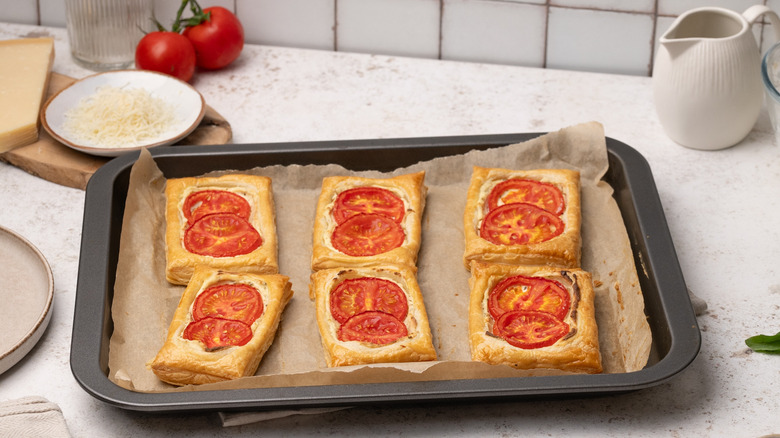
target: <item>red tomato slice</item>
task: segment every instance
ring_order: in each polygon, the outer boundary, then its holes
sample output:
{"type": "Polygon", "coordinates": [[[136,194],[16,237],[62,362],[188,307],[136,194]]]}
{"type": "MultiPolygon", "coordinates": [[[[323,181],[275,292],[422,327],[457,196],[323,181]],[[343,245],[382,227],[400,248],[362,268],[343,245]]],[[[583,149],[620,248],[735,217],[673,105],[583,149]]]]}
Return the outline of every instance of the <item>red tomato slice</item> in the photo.
{"type": "Polygon", "coordinates": [[[503,279],[491,290],[488,301],[488,308],[493,318],[498,319],[504,312],[528,310],[546,312],[561,320],[565,318],[569,311],[570,305],[570,297],[565,288],[556,281],[540,278],[535,278],[517,275],[503,279]]]}
{"type": "Polygon", "coordinates": [[[379,214],[390,218],[399,223],[402,221],[405,213],[405,207],[403,201],[396,195],[389,190],[377,187],[358,187],[341,192],[336,198],[332,212],[333,217],[337,224],[341,224],[349,218],[358,214],[379,214]]]}
{"type": "Polygon", "coordinates": [[[402,245],[405,235],[401,225],[386,216],[374,214],[360,214],[351,217],[336,227],[331,237],[332,244],[336,250],[351,256],[371,256],[387,252],[402,245]]]}
{"type": "Polygon", "coordinates": [[[183,213],[189,224],[193,223],[204,216],[216,213],[230,213],[235,214],[245,219],[249,219],[251,208],[249,203],[246,199],[239,195],[228,191],[218,190],[203,190],[191,194],[186,198],[182,208],[183,213]]]}
{"type": "Polygon", "coordinates": [[[539,243],[549,240],[561,234],[565,225],[559,217],[551,213],[529,204],[516,203],[503,205],[489,212],[485,217],[480,228],[480,236],[494,244],[501,245],[517,245],[539,243]]]}
{"type": "Polygon", "coordinates": [[[375,311],[368,311],[355,315],[345,322],[339,329],[337,335],[338,339],[342,341],[357,341],[383,345],[388,344],[408,335],[408,331],[404,323],[395,317],[386,313],[375,311]]]}
{"type": "Polygon", "coordinates": [[[370,277],[343,280],[331,293],[330,300],[331,315],[340,323],[344,323],[353,315],[367,311],[377,311],[387,313],[392,315],[401,321],[405,320],[408,310],[407,297],[399,285],[389,280],[370,277]]]}
{"type": "Polygon", "coordinates": [[[491,191],[487,200],[488,210],[492,210],[502,205],[514,203],[522,203],[531,204],[556,215],[563,214],[565,207],[565,203],[563,195],[560,189],[551,184],[533,180],[517,179],[510,179],[497,184],[491,191]]]}
{"type": "Polygon", "coordinates": [[[238,321],[215,318],[208,317],[198,321],[191,322],[185,329],[182,336],[186,339],[190,340],[194,340],[202,342],[207,350],[214,350],[218,348],[232,346],[241,346],[247,344],[251,339],[253,335],[251,328],[245,323],[238,321]]]}
{"type": "Polygon", "coordinates": [[[231,257],[252,252],[262,244],[262,238],[247,220],[232,214],[219,213],[206,216],[195,222],[185,231],[184,240],[184,245],[187,250],[195,254],[216,257],[231,257]]]}
{"type": "Polygon", "coordinates": [[[535,349],[552,345],[569,332],[569,325],[546,312],[530,311],[512,311],[505,313],[495,321],[493,329],[494,333],[516,347],[524,349],[535,349]]]}
{"type": "Polygon", "coordinates": [[[200,293],[195,299],[192,310],[192,317],[196,321],[209,317],[241,321],[249,326],[263,313],[263,301],[259,292],[253,287],[247,284],[239,283],[229,283],[210,287],[200,293]]]}

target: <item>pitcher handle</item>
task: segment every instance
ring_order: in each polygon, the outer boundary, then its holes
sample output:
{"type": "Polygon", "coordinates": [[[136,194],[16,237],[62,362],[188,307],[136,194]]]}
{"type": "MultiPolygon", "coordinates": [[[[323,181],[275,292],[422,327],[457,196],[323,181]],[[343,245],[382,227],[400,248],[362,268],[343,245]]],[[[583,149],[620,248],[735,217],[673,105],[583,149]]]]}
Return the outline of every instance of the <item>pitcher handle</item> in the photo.
{"type": "Polygon", "coordinates": [[[764,5],[755,5],[748,8],[742,15],[752,26],[761,16],[766,14],[774,30],[775,36],[775,41],[780,41],[780,17],[768,7],[764,5]]]}

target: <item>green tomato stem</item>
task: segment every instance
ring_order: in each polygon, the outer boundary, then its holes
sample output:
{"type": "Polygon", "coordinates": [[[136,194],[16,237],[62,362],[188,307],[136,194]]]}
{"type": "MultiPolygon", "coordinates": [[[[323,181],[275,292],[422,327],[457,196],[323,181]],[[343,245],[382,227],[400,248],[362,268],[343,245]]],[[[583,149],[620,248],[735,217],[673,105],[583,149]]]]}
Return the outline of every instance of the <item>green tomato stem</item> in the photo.
{"type": "Polygon", "coordinates": [[[182,0],[181,4],[177,12],[176,18],[173,24],[172,31],[177,33],[181,32],[188,27],[196,26],[204,22],[210,20],[210,13],[204,13],[202,7],[198,4],[196,0],[182,0]],[[188,4],[192,13],[192,17],[182,18],[182,15],[188,4]]]}

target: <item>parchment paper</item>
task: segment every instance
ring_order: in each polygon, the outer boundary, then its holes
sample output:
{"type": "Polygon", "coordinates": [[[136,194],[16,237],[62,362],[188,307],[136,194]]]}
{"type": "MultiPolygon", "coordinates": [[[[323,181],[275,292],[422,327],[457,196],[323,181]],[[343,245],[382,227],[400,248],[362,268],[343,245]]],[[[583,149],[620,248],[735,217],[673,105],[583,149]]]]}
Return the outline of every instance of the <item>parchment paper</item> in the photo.
{"type": "MultiPolygon", "coordinates": [[[[564,374],[558,371],[526,371],[474,362],[470,359],[467,331],[469,275],[462,261],[464,248],[462,219],[472,165],[515,169],[570,168],[581,171],[582,199],[583,268],[593,273],[596,295],[596,313],[604,373],[618,373],[638,370],[646,366],[652,337],[644,312],[644,303],[625,227],[609,186],[600,180],[608,168],[606,144],[602,126],[594,121],[557,131],[519,144],[439,158],[394,171],[392,175],[425,170],[428,193],[424,212],[422,246],[418,261],[418,278],[425,302],[439,359],[433,362],[326,368],[313,305],[308,293],[314,212],[323,176],[334,175],[388,176],[378,172],[351,172],[337,165],[315,166],[270,166],[242,172],[270,176],[273,182],[281,273],[290,277],[295,295],[285,311],[276,339],[253,377],[206,385],[175,388],[158,380],[146,366],[163,344],[174,310],[185,287],[168,284],[165,278],[164,211],[164,177],[146,150],[132,168],[123,225],[112,311],[114,330],[110,340],[109,378],[118,385],[138,391],[181,391],[260,387],[278,387],[420,380],[467,379],[511,376],[564,374]]],[[[210,176],[231,172],[213,172],[210,176]]]]}

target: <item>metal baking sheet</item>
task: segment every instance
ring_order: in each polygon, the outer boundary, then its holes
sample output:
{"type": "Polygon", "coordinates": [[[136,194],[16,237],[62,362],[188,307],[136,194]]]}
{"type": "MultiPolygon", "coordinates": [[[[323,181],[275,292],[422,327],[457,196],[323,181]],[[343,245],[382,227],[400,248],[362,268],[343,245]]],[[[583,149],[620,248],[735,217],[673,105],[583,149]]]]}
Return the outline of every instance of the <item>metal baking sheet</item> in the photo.
{"type": "MultiPolygon", "coordinates": [[[[621,210],[632,246],[645,302],[645,310],[653,337],[650,358],[644,369],[631,373],[478,379],[393,383],[377,383],[156,393],[133,392],[116,385],[108,379],[109,340],[112,333],[111,308],[124,206],[128,188],[130,169],[139,155],[134,152],[112,160],[94,173],[87,186],[71,350],[71,369],[77,381],[92,396],[109,404],[128,410],[158,412],[279,409],[390,403],[460,401],[473,402],[504,399],[590,396],[634,391],[664,383],[687,367],[699,352],[701,336],[649,165],[641,154],[622,142],[607,137],[609,169],[604,178],[615,189],[614,196],[621,210]]],[[[149,151],[167,178],[199,175],[209,171],[229,169],[241,170],[276,164],[340,164],[349,169],[389,171],[434,158],[526,141],[543,133],[477,136],[252,144],[218,146],[158,147],[149,151]]]]}

